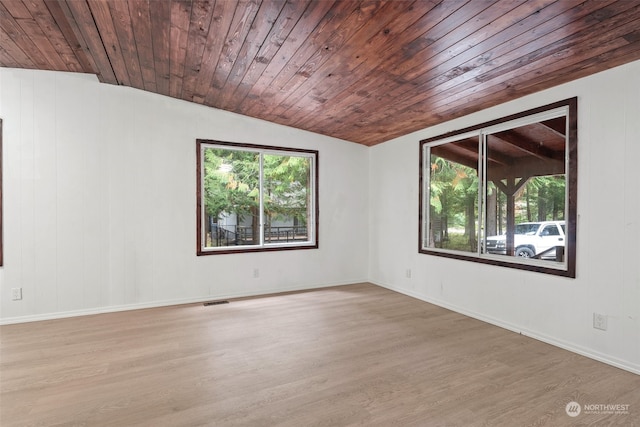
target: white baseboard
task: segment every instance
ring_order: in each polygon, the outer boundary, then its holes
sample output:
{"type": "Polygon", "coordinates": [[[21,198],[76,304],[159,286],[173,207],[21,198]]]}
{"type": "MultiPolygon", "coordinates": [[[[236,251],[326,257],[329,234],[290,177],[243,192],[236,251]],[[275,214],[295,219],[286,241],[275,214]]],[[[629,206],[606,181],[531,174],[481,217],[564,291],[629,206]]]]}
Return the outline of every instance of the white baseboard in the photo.
{"type": "Polygon", "coordinates": [[[347,285],[368,282],[365,279],[325,284],[311,284],[303,286],[275,288],[262,290],[259,292],[244,292],[225,294],[207,295],[194,297],[155,301],[112,306],[97,307],[85,309],[13,317],[0,319],[0,325],[5,325],[75,317],[99,314],[133,310],[153,308],[185,304],[200,303],[208,301],[249,297],[267,295],[288,292],[301,291],[347,285]]]}
{"type": "Polygon", "coordinates": [[[635,374],[640,375],[640,366],[631,362],[613,357],[576,344],[555,338],[542,333],[524,328],[518,325],[513,324],[462,308],[434,298],[428,297],[390,285],[374,281],[369,280],[369,282],[387,289],[421,300],[464,315],[511,331],[581,355],[635,374]]]}

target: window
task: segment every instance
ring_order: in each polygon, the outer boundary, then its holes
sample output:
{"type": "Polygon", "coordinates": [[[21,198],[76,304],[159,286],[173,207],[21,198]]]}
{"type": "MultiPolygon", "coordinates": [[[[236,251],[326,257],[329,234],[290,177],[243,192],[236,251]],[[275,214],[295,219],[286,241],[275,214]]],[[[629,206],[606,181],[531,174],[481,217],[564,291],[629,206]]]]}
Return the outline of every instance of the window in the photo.
{"type": "Polygon", "coordinates": [[[420,252],[428,254],[560,275],[575,277],[576,208],[577,180],[577,99],[573,98],[550,105],[422,141],[420,147],[420,252]]]}
{"type": "Polygon", "coordinates": [[[197,204],[197,255],[203,255],[236,252],[313,248],[318,248],[318,228],[317,173],[318,151],[303,150],[204,140],[197,140],[197,161],[198,165],[197,184],[198,199],[197,204]]]}

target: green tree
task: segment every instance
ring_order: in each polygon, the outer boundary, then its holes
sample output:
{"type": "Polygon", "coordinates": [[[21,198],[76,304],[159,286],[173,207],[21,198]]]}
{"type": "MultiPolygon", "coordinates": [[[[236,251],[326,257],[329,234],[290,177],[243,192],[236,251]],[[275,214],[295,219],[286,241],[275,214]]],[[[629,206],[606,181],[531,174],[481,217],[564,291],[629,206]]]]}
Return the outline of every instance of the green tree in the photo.
{"type": "Polygon", "coordinates": [[[449,225],[465,229],[464,234],[465,238],[464,247],[453,247],[454,243],[443,243],[443,247],[452,249],[475,250],[476,244],[476,232],[478,185],[478,176],[476,170],[455,162],[432,154],[431,161],[431,179],[430,190],[432,211],[437,218],[436,223],[432,222],[431,227],[436,233],[440,231],[436,228],[441,228],[442,237],[445,242],[451,240],[449,234],[449,225]],[[436,227],[438,222],[441,227],[436,227]]]}
{"type": "Polygon", "coordinates": [[[252,208],[258,207],[259,199],[258,153],[212,148],[207,148],[204,152],[204,197],[206,213],[217,219],[223,212],[237,214],[240,218],[252,213],[252,208]]]}
{"type": "Polygon", "coordinates": [[[310,200],[311,193],[307,190],[310,183],[310,158],[302,157],[275,155],[264,155],[264,186],[265,190],[264,199],[265,213],[269,220],[279,218],[294,218],[299,224],[307,224],[309,212],[310,200]]]}

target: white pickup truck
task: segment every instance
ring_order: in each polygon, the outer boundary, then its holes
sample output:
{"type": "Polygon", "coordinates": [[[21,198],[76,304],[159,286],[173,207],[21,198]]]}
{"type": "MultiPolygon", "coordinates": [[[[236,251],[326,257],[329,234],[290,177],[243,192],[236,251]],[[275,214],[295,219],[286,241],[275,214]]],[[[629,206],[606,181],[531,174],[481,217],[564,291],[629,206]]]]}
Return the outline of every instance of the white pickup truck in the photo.
{"type": "MultiPolygon", "coordinates": [[[[560,246],[565,247],[565,221],[544,221],[542,222],[530,222],[517,224],[514,236],[515,256],[529,258],[541,254],[540,258],[545,259],[556,259],[556,252],[555,247],[560,246]]],[[[506,235],[486,237],[486,252],[494,254],[506,254],[506,235]]]]}

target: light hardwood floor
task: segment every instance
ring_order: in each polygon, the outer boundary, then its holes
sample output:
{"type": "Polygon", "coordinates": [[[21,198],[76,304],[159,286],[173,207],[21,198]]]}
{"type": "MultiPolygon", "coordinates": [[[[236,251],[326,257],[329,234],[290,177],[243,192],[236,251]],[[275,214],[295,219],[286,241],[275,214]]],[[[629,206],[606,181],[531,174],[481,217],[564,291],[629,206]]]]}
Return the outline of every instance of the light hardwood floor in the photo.
{"type": "Polygon", "coordinates": [[[184,426],[493,426],[640,425],[640,376],[615,368],[371,284],[361,284],[320,290],[238,300],[220,306],[186,305],[4,326],[0,328],[0,426],[184,426]],[[583,404],[628,404],[628,414],[584,414],[570,418],[564,409],[571,400],[583,404]]]}

